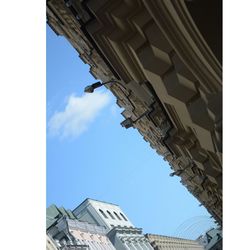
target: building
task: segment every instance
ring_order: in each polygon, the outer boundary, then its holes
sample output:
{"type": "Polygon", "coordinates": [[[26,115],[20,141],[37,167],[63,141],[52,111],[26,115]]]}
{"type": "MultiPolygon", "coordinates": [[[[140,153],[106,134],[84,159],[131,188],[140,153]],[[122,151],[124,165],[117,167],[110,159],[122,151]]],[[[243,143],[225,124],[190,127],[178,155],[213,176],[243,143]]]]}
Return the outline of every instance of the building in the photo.
{"type": "MultiPolygon", "coordinates": [[[[141,0],[128,1],[120,0],[91,1],[69,0],[47,0],[47,23],[54,30],[56,34],[65,36],[79,54],[83,62],[90,64],[90,73],[97,79],[101,80],[117,99],[117,104],[124,108],[123,114],[125,121],[121,124],[126,128],[133,127],[137,129],[150,146],[168,162],[173,170],[172,176],[179,176],[183,185],[193,194],[215,219],[218,223],[222,224],[222,55],[222,0],[205,0],[201,1],[191,0],[162,1],[154,0],[145,1],[141,0]]],[[[93,85],[88,90],[94,90],[93,85]]],[[[102,86],[100,83],[94,86],[102,86]]]]}
{"type": "Polygon", "coordinates": [[[70,211],[72,210],[67,210],[63,207],[58,208],[55,204],[51,205],[46,209],[46,230],[56,223],[57,223],[58,219],[62,218],[61,217],[65,216],[71,219],[77,219],[75,215],[70,211]]]}
{"type": "Polygon", "coordinates": [[[68,250],[72,249],[73,250],[79,249],[80,250],[93,250],[97,249],[116,250],[106,235],[107,231],[105,227],[78,220],[69,209],[67,211],[63,208],[58,208],[54,205],[47,208],[47,217],[46,215],[47,222],[46,231],[48,236],[47,237],[50,241],[47,240],[47,247],[49,250],[53,250],[56,245],[55,249],[68,250]],[[52,240],[54,243],[53,248],[51,242],[52,240]]]}
{"type": "Polygon", "coordinates": [[[200,236],[197,240],[202,244],[205,246],[205,250],[222,250],[223,241],[222,236],[222,232],[220,229],[212,228],[203,235],[200,236]]]}
{"type": "Polygon", "coordinates": [[[148,239],[155,250],[205,250],[204,246],[197,241],[179,238],[174,237],[164,236],[152,234],[145,234],[146,238],[148,239]]]}
{"type": "MultiPolygon", "coordinates": [[[[130,221],[118,205],[87,198],[79,205],[73,211],[64,209],[63,207],[58,208],[57,206],[52,205],[47,208],[46,227],[47,234],[50,240],[53,241],[56,246],[61,249],[105,249],[109,250],[114,249],[120,250],[135,249],[141,250],[142,249],[153,250],[153,249],[149,242],[142,233],[142,229],[136,228],[130,221]]],[[[47,246],[51,247],[49,243],[47,241],[47,246]]]]}
{"type": "Polygon", "coordinates": [[[153,249],[148,240],[142,233],[142,229],[138,228],[133,228],[121,227],[117,226],[119,227],[115,227],[109,231],[108,236],[110,240],[116,248],[117,249],[121,250],[134,249],[138,249],[153,250],[153,249]]]}
{"type": "Polygon", "coordinates": [[[58,250],[58,249],[55,242],[54,241],[47,233],[46,236],[46,250],[58,250]]]}
{"type": "Polygon", "coordinates": [[[134,226],[127,216],[118,205],[110,203],[87,198],[78,206],[73,210],[66,210],[65,208],[52,205],[47,208],[46,222],[47,244],[47,250],[53,250],[60,249],[65,250],[70,249],[93,250],[91,249],[122,250],[158,250],[162,249],[171,250],[222,250],[222,235],[221,231],[217,229],[209,230],[204,236],[200,236],[196,241],[192,240],[153,234],[148,234],[144,235],[142,229],[134,226]]]}
{"type": "Polygon", "coordinates": [[[125,217],[124,213],[119,206],[111,203],[90,199],[86,199],[78,206],[73,210],[73,214],[79,219],[83,221],[87,221],[94,224],[105,227],[109,230],[113,228],[114,226],[127,227],[134,227],[133,225],[127,217],[125,217]]]}
{"type": "Polygon", "coordinates": [[[113,246],[106,235],[106,228],[98,226],[77,220],[73,220],[64,216],[59,219],[55,225],[47,230],[47,233],[56,241],[58,246],[62,249],[74,249],[91,250],[98,249],[115,250],[114,246],[113,246]]]}
{"type": "Polygon", "coordinates": [[[119,206],[114,204],[96,200],[90,199],[86,199],[77,207],[73,210],[73,214],[79,219],[85,221],[101,226],[105,227],[107,230],[107,236],[117,250],[136,249],[140,250],[143,249],[153,250],[149,242],[142,233],[142,229],[135,227],[124,213],[119,206]]]}

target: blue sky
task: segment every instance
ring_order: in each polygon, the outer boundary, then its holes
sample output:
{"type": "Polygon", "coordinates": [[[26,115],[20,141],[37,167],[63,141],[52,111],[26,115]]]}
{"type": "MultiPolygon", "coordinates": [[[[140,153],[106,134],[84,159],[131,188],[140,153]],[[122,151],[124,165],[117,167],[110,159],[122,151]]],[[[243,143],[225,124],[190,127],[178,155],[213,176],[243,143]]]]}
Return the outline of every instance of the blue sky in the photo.
{"type": "Polygon", "coordinates": [[[64,37],[57,36],[47,25],[47,50],[46,54],[47,72],[46,76],[47,84],[47,144],[47,174],[47,206],[53,203],[66,208],[73,209],[86,198],[92,198],[118,204],[136,227],[142,227],[144,232],[166,235],[171,235],[190,238],[195,238],[207,229],[214,225],[212,220],[204,207],[199,207],[198,201],[181,185],[179,177],[168,177],[171,171],[169,165],[149,145],[136,130],[132,128],[127,130],[119,125],[123,118],[120,114],[122,110],[115,103],[115,99],[104,86],[93,94],[83,94],[83,88],[96,80],[89,73],[89,66],[82,62],[77,53],[64,37]]]}

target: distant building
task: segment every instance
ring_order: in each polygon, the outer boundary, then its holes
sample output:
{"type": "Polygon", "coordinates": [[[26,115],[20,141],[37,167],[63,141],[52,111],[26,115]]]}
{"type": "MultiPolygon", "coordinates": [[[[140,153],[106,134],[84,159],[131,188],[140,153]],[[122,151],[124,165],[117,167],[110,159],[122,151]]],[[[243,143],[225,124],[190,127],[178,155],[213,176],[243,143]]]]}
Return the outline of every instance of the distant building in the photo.
{"type": "Polygon", "coordinates": [[[58,249],[53,239],[48,235],[46,235],[46,250],[58,250],[58,249]]]}
{"type": "Polygon", "coordinates": [[[133,228],[121,227],[117,226],[119,227],[115,227],[109,231],[108,236],[111,242],[112,242],[116,249],[123,250],[131,249],[135,249],[142,250],[140,249],[149,250],[153,250],[153,248],[148,240],[142,233],[142,229],[137,228],[133,228]]]}
{"type": "Polygon", "coordinates": [[[46,230],[56,223],[58,220],[60,218],[64,216],[65,216],[71,219],[77,219],[75,215],[73,214],[71,210],[64,210],[66,209],[62,207],[58,208],[58,207],[54,205],[50,205],[46,210],[46,230]]]}
{"type": "Polygon", "coordinates": [[[60,248],[64,250],[69,249],[73,249],[92,250],[96,249],[115,250],[114,246],[113,246],[106,235],[106,228],[98,226],[77,220],[68,219],[65,215],[56,222],[58,223],[48,230],[48,234],[52,236],[56,240],[57,244],[60,248]]]}
{"type": "Polygon", "coordinates": [[[217,229],[213,228],[206,232],[205,235],[200,236],[198,239],[199,242],[205,246],[205,250],[222,250],[222,242],[223,244],[222,235],[222,231],[219,229],[217,229]]]}
{"type": "Polygon", "coordinates": [[[134,226],[130,221],[124,214],[124,213],[119,206],[111,203],[99,201],[91,199],[85,199],[82,203],[73,210],[73,214],[79,219],[83,221],[87,221],[87,222],[96,224],[97,225],[103,226],[110,230],[111,229],[115,226],[126,227],[134,227],[134,226]]]}
{"type": "Polygon", "coordinates": [[[98,249],[109,250],[180,250],[220,250],[223,248],[214,248],[219,244],[218,231],[212,230],[208,231],[204,236],[200,236],[197,241],[153,234],[148,234],[144,235],[141,228],[135,227],[119,206],[111,203],[96,200],[87,198],[72,211],[52,205],[47,208],[46,224],[47,242],[47,250],[54,250],[58,249],[63,250],[77,249],[82,250],[94,250],[98,249]]]}
{"type": "MultiPolygon", "coordinates": [[[[111,250],[115,250],[114,246],[113,246],[106,235],[107,231],[105,227],[92,224],[78,220],[73,214],[70,210],[66,210],[63,208],[57,208],[54,204],[47,209],[47,233],[54,242],[57,247],[59,247],[55,249],[68,250],[72,249],[85,250],[91,250],[100,249],[111,250]]],[[[50,250],[54,250],[54,248],[50,248],[46,247],[50,250]]],[[[47,242],[47,246],[49,245],[47,242]]]]}
{"type": "Polygon", "coordinates": [[[205,250],[204,246],[203,246],[197,241],[179,238],[174,237],[164,236],[152,234],[146,234],[145,236],[149,241],[152,246],[155,250],[205,250]]]}
{"type": "Polygon", "coordinates": [[[74,214],[78,219],[94,223],[100,226],[104,226],[108,231],[107,235],[109,239],[115,247],[118,250],[136,249],[141,250],[143,249],[148,250],[153,250],[153,249],[149,242],[142,233],[142,229],[134,227],[134,226],[118,205],[110,203],[95,200],[91,199],[86,199],[75,209],[73,211],[74,214]]]}

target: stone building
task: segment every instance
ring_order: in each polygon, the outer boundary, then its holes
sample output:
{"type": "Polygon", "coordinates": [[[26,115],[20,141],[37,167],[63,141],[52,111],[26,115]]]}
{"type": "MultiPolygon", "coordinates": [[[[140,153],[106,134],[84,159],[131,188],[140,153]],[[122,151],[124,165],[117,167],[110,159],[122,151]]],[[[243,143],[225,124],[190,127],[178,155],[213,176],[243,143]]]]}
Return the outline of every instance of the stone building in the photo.
{"type": "Polygon", "coordinates": [[[155,250],[205,250],[204,246],[202,245],[197,241],[179,238],[174,237],[164,236],[152,234],[145,234],[146,238],[148,239],[155,250]]]}
{"type": "MultiPolygon", "coordinates": [[[[179,0],[91,0],[87,1],[75,0],[47,0],[47,23],[57,34],[65,36],[79,54],[83,62],[90,65],[90,73],[97,79],[101,80],[117,99],[117,104],[124,108],[123,114],[125,121],[121,124],[126,128],[133,127],[137,129],[150,146],[168,162],[173,170],[172,176],[176,175],[181,178],[181,182],[200,202],[217,221],[222,225],[222,55],[221,45],[222,27],[222,0],[188,0],[179,0]]],[[[93,91],[95,87],[104,85],[97,83],[86,90],[93,91]]]]}

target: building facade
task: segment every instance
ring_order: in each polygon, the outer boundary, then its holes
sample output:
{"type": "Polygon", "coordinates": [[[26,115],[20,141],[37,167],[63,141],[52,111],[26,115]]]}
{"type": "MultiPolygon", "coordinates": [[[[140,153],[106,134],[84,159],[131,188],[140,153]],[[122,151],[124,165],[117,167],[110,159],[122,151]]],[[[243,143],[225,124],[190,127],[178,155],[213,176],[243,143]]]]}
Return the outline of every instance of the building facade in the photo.
{"type": "Polygon", "coordinates": [[[130,221],[124,214],[124,213],[119,206],[111,203],[90,199],[86,199],[78,206],[73,210],[73,214],[77,217],[77,219],[91,223],[101,226],[103,226],[109,230],[116,226],[125,227],[134,227],[132,223],[130,221]]]}
{"type": "Polygon", "coordinates": [[[47,208],[47,217],[46,215],[47,223],[47,229],[46,227],[47,239],[53,241],[53,245],[47,240],[47,248],[50,250],[54,250],[53,247],[57,247],[54,249],[68,250],[72,249],[73,250],[94,250],[98,249],[115,250],[115,248],[106,235],[108,231],[105,227],[78,220],[70,210],[66,210],[63,208],[58,208],[54,205],[47,208]]]}
{"type": "Polygon", "coordinates": [[[107,236],[117,250],[121,250],[136,249],[140,250],[143,249],[149,250],[153,250],[153,249],[149,242],[142,233],[142,229],[136,228],[131,222],[128,217],[124,213],[119,206],[111,203],[90,199],[86,199],[77,207],[73,211],[74,215],[80,220],[86,220],[92,223],[96,223],[97,225],[105,227],[107,230],[107,236]]]}
{"type": "Polygon", "coordinates": [[[152,234],[145,234],[146,237],[155,250],[205,250],[204,246],[197,241],[179,238],[174,237],[164,236],[152,234]]]}
{"type": "Polygon", "coordinates": [[[149,250],[153,250],[153,248],[150,243],[148,239],[142,234],[142,229],[138,228],[133,228],[121,227],[117,226],[119,227],[115,227],[109,231],[108,236],[110,240],[116,248],[117,249],[122,250],[135,249],[142,250],[140,249],[149,250]]]}
{"type": "MultiPolygon", "coordinates": [[[[208,231],[204,236],[199,237],[198,241],[152,234],[148,234],[144,235],[141,228],[136,228],[119,206],[111,203],[96,200],[87,198],[73,210],[67,210],[62,207],[59,208],[53,204],[47,208],[46,222],[47,244],[47,250],[53,250],[60,249],[65,250],[70,249],[93,250],[91,249],[115,250],[161,250],[217,250],[217,248],[210,248],[218,245],[219,240],[215,241],[215,236],[218,236],[218,232],[213,230],[208,231]]],[[[220,250],[223,248],[218,248],[220,250]]]]}
{"type": "MultiPolygon", "coordinates": [[[[91,199],[86,199],[72,211],[64,209],[63,207],[58,208],[57,206],[53,205],[47,208],[46,225],[47,238],[50,239],[58,249],[86,249],[90,250],[95,249],[105,249],[110,250],[114,249],[121,250],[140,249],[153,250],[153,249],[149,242],[142,233],[142,229],[136,228],[131,222],[118,205],[91,199]]],[[[47,247],[54,250],[49,242],[47,242],[47,247]]]]}
{"type": "Polygon", "coordinates": [[[220,229],[213,228],[209,230],[205,233],[205,234],[201,236],[197,239],[200,243],[204,245],[205,249],[206,250],[222,250],[223,243],[222,232],[220,229]]]}
{"type": "Polygon", "coordinates": [[[91,250],[100,249],[111,250],[115,250],[115,248],[106,235],[106,228],[102,227],[77,220],[73,220],[68,218],[64,216],[57,221],[56,225],[48,229],[47,232],[56,242],[60,249],[74,249],[91,250]]]}
{"type": "Polygon", "coordinates": [[[90,64],[90,72],[95,78],[105,82],[112,80],[114,81],[105,85],[114,95],[117,99],[117,104],[125,109],[122,114],[126,120],[121,124],[126,128],[135,127],[154,150],[168,161],[173,171],[172,176],[176,175],[181,178],[181,183],[193,194],[215,219],[218,223],[222,224],[222,92],[221,33],[222,0],[187,1],[183,0],[170,1],[151,0],[147,1],[139,0],[128,1],[120,0],[89,1],[71,0],[47,0],[47,21],[51,28],[59,35],[65,36],[79,54],[83,62],[90,64]]]}
{"type": "Polygon", "coordinates": [[[46,250],[58,250],[58,248],[56,244],[52,238],[47,234],[46,235],[46,250]]]}

